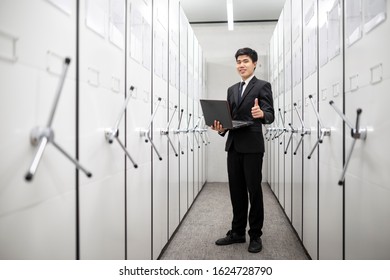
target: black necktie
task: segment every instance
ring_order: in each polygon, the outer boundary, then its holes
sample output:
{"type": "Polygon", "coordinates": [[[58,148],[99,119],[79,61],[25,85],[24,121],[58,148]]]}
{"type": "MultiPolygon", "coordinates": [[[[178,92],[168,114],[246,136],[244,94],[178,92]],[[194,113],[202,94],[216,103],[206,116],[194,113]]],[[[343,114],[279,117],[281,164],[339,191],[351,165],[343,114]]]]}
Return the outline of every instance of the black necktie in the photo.
{"type": "Polygon", "coordinates": [[[241,82],[239,86],[239,97],[238,99],[240,105],[241,102],[243,93],[243,89],[245,84],[245,82],[241,82]]]}

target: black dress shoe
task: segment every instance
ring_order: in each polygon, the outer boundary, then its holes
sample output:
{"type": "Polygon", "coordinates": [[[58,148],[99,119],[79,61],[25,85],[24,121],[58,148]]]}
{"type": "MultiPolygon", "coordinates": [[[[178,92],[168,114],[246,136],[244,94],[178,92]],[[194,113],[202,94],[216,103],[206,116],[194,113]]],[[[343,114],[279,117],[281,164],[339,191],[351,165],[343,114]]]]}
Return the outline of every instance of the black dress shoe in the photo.
{"type": "Polygon", "coordinates": [[[218,239],[215,243],[217,245],[229,245],[235,243],[245,243],[246,241],[245,235],[239,235],[234,232],[233,232],[230,230],[229,230],[226,235],[226,237],[218,239]]]}
{"type": "Polygon", "coordinates": [[[262,241],[260,237],[254,237],[256,238],[251,238],[250,243],[248,249],[249,252],[253,253],[257,253],[261,251],[262,249],[262,241]]]}

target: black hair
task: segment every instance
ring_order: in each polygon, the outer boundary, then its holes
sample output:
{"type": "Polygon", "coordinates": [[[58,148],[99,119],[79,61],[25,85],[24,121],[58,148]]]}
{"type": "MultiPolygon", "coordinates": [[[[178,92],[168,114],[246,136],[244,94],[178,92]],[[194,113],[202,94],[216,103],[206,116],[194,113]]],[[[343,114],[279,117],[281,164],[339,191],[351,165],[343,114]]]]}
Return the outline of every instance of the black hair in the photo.
{"type": "Polygon", "coordinates": [[[235,55],[236,61],[238,57],[238,56],[243,55],[248,55],[251,59],[253,62],[257,62],[258,58],[258,55],[256,51],[250,48],[242,48],[238,50],[237,51],[235,55]]]}

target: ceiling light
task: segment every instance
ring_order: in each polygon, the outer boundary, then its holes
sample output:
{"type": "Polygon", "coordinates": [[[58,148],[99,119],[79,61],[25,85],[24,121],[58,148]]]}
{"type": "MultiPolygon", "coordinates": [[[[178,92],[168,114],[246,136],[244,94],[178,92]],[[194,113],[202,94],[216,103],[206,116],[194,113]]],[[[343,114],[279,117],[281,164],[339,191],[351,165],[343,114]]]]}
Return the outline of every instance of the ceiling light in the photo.
{"type": "Polygon", "coordinates": [[[228,30],[234,30],[233,12],[233,0],[228,0],[226,1],[227,5],[227,10],[228,26],[228,30]]]}

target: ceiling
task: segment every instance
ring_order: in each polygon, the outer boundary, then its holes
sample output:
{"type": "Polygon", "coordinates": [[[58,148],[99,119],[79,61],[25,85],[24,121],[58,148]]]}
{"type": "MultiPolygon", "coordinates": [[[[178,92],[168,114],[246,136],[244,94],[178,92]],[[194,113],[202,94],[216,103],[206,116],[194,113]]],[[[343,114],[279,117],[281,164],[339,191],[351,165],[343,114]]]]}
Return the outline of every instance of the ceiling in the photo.
{"type": "Polygon", "coordinates": [[[207,62],[230,65],[234,59],[234,54],[238,48],[249,47],[256,49],[259,55],[267,55],[269,42],[273,33],[275,26],[286,0],[233,0],[234,12],[234,21],[253,21],[255,22],[235,23],[233,31],[229,31],[226,23],[219,22],[227,22],[226,0],[180,0],[181,5],[191,25],[197,39],[203,51],[203,55],[207,62]],[[258,22],[263,20],[275,20],[272,22],[258,22]]]}
{"type": "MultiPolygon", "coordinates": [[[[247,20],[253,21],[264,20],[276,20],[278,19],[285,2],[285,0],[233,0],[234,11],[233,12],[234,20],[240,21],[247,20]]],[[[227,17],[226,0],[180,0],[181,5],[190,23],[197,22],[204,22],[227,21],[227,17]]]]}

